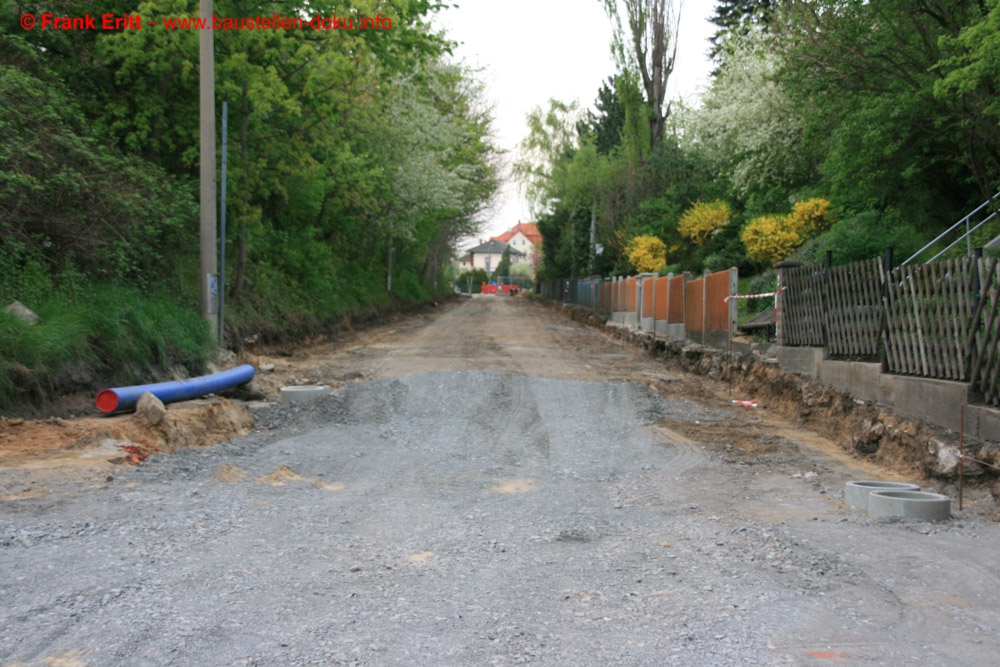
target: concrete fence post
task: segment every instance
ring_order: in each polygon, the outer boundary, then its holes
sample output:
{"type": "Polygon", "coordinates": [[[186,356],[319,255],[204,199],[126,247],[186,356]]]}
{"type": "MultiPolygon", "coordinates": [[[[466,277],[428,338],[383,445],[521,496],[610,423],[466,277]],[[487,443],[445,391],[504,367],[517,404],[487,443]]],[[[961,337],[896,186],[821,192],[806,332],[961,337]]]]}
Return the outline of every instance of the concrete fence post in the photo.
{"type": "Polygon", "coordinates": [[[704,346],[706,342],[707,312],[707,286],[709,273],[705,272],[702,278],[702,330],[701,328],[702,337],[701,344],[704,346]]]}
{"type": "MultiPolygon", "coordinates": [[[[729,336],[730,340],[735,337],[737,332],[738,312],[738,299],[732,298],[728,300],[729,312],[729,336]]],[[[730,274],[729,289],[729,295],[733,297],[737,296],[739,291],[738,282],[738,269],[734,267],[729,270],[730,274]]]]}

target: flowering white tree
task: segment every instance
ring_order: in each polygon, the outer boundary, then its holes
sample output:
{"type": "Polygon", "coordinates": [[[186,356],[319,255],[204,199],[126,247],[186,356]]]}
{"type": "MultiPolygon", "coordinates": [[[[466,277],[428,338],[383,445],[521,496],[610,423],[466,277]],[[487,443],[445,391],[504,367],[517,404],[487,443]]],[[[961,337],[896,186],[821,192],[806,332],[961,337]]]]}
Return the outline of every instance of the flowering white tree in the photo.
{"type": "Polygon", "coordinates": [[[710,155],[730,178],[732,187],[741,194],[777,187],[793,187],[811,173],[812,164],[803,142],[805,126],[804,116],[793,104],[777,74],[781,62],[780,47],[774,36],[757,28],[748,30],[743,34],[734,34],[726,41],[726,51],[719,72],[700,109],[694,110],[685,125],[684,139],[710,155]]]}
{"type": "Polygon", "coordinates": [[[383,209],[382,225],[387,236],[387,288],[391,291],[393,250],[398,242],[413,243],[421,229],[434,229],[434,238],[424,240],[431,265],[461,236],[474,232],[480,226],[479,214],[490,206],[499,168],[496,153],[489,151],[483,140],[489,134],[490,112],[480,104],[481,87],[464,83],[462,69],[451,65],[438,65],[419,82],[407,77],[395,81],[393,104],[386,109],[384,135],[388,158],[385,164],[391,192],[383,209]]]}

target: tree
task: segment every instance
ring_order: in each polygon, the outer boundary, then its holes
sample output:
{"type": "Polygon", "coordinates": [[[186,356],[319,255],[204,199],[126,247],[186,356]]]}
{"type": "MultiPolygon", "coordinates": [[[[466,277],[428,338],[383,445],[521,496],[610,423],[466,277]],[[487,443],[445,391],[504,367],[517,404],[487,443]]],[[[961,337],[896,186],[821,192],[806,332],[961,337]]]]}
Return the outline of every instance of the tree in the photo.
{"type": "Polygon", "coordinates": [[[514,166],[514,174],[522,186],[536,216],[546,211],[557,200],[561,199],[564,192],[566,166],[572,159],[579,146],[577,128],[580,114],[577,102],[567,104],[555,99],[550,99],[547,111],[537,106],[527,116],[528,134],[520,143],[518,158],[514,166]]]}
{"type": "Polygon", "coordinates": [[[636,71],[640,74],[646,98],[650,136],[650,149],[655,150],[662,140],[666,121],[670,113],[670,104],[664,105],[668,80],[674,70],[677,48],[677,36],[680,12],[675,11],[671,0],[624,0],[629,33],[627,37],[622,29],[618,0],[603,0],[606,12],[616,27],[612,47],[621,72],[636,71]]]}
{"type": "Polygon", "coordinates": [[[773,200],[772,192],[779,190],[778,200],[788,198],[786,194],[816,179],[818,158],[814,157],[814,148],[806,134],[807,125],[800,105],[794,104],[785,83],[779,76],[784,59],[783,47],[777,39],[756,27],[741,35],[733,35],[728,42],[728,52],[701,107],[689,116],[684,142],[689,147],[703,152],[714,161],[737,195],[744,199],[755,197],[773,200]]]}
{"type": "Polygon", "coordinates": [[[969,164],[979,183],[981,192],[991,194],[1000,187],[1000,94],[1000,0],[986,0],[987,10],[980,20],[971,22],[956,35],[952,34],[942,36],[941,42],[944,52],[940,67],[945,76],[934,84],[934,97],[950,107],[967,110],[967,131],[970,137],[963,160],[969,164]]]}
{"type": "Polygon", "coordinates": [[[151,163],[113,151],[95,131],[64,86],[48,72],[35,48],[17,36],[5,35],[2,48],[17,65],[0,64],[0,284],[17,280],[22,269],[35,264],[44,273],[76,273],[106,282],[128,281],[142,286],[170,271],[180,251],[188,248],[188,223],[198,216],[191,181],[171,177],[151,163]]]}
{"type": "Polygon", "coordinates": [[[964,101],[939,97],[948,72],[959,63],[948,58],[959,45],[953,40],[983,19],[983,2],[972,0],[945,3],[928,0],[882,0],[875,2],[832,0],[795,0],[782,4],[770,27],[788,48],[780,76],[796,107],[805,110],[802,129],[805,136],[814,138],[823,155],[820,170],[825,187],[841,207],[857,212],[898,207],[909,217],[930,230],[956,218],[991,192],[987,160],[971,157],[972,152],[981,153],[983,106],[967,105],[964,101]]]}
{"type": "Polygon", "coordinates": [[[617,84],[614,77],[609,77],[607,81],[601,84],[595,104],[598,111],[596,115],[589,111],[585,111],[585,119],[578,123],[578,131],[581,135],[585,133],[591,133],[594,137],[594,144],[599,154],[608,155],[621,143],[626,120],[626,109],[617,92],[617,84]]]}
{"type": "Polygon", "coordinates": [[[717,62],[722,62],[727,43],[731,37],[744,35],[751,30],[759,28],[765,29],[770,22],[775,0],[716,0],[715,15],[709,20],[718,27],[710,41],[712,45],[710,56],[717,62]]]}
{"type": "Polygon", "coordinates": [[[506,246],[503,251],[500,262],[498,264],[494,273],[494,279],[499,280],[509,276],[511,272],[510,247],[506,246]]]}

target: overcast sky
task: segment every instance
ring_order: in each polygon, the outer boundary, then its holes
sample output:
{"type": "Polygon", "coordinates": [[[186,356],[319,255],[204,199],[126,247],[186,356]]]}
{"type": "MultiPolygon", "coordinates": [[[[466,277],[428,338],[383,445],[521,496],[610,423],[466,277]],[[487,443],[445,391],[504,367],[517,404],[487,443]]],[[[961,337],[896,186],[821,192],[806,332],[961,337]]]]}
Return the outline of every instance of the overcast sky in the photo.
{"type": "MultiPolygon", "coordinates": [[[[487,96],[494,106],[497,138],[500,145],[509,151],[508,162],[516,158],[516,147],[527,132],[525,116],[537,106],[546,107],[550,97],[566,102],[578,101],[583,108],[592,108],[601,83],[616,72],[610,51],[611,25],[599,0],[453,0],[460,6],[439,12],[434,20],[437,26],[446,30],[451,39],[460,43],[455,55],[470,66],[483,68],[479,76],[487,86],[487,96]]],[[[668,96],[694,102],[698,90],[706,85],[711,66],[707,59],[708,41],[715,28],[708,20],[714,12],[713,0],[685,0],[682,10],[676,69],[669,82],[668,96]]],[[[516,183],[507,183],[492,217],[487,222],[482,237],[497,235],[521,221],[531,221],[529,207],[518,192],[516,183]]]]}

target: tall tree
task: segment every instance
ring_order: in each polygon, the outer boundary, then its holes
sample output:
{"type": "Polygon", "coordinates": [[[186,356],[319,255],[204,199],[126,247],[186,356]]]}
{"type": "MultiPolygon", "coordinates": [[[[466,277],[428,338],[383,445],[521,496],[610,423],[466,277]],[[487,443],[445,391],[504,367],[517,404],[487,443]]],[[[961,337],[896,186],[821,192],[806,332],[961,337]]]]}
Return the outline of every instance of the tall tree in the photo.
{"type": "Polygon", "coordinates": [[[770,22],[771,16],[776,0],[716,0],[715,15],[709,20],[718,28],[710,40],[712,47],[709,55],[717,62],[721,61],[726,42],[732,36],[746,35],[748,31],[754,28],[765,28],[770,22]]]}
{"type": "Polygon", "coordinates": [[[680,11],[675,9],[672,0],[623,0],[626,12],[628,35],[623,31],[619,9],[619,0],[603,0],[606,12],[615,25],[612,48],[621,71],[631,70],[639,72],[648,105],[651,152],[662,142],[666,120],[670,113],[670,103],[664,106],[668,81],[674,69],[677,50],[677,40],[680,11]]]}
{"type": "Polygon", "coordinates": [[[777,76],[783,61],[783,49],[778,41],[759,27],[752,27],[742,34],[731,35],[727,42],[727,54],[700,109],[691,112],[686,119],[685,144],[700,151],[714,161],[719,171],[726,176],[734,192],[742,199],[768,197],[768,193],[774,193],[778,200],[788,199],[786,194],[817,179],[817,158],[811,155],[812,147],[805,138],[806,125],[801,106],[793,103],[784,81],[777,76]]]}
{"type": "Polygon", "coordinates": [[[594,137],[594,142],[598,152],[604,155],[610,154],[614,148],[621,144],[626,117],[626,108],[617,94],[615,77],[609,77],[607,81],[602,83],[594,104],[598,112],[597,115],[588,110],[585,114],[585,119],[578,124],[578,130],[581,134],[587,132],[592,133],[594,137]]]}
{"type": "Polygon", "coordinates": [[[969,146],[976,144],[977,110],[934,95],[949,69],[943,65],[950,39],[958,36],[983,16],[980,0],[881,0],[875,3],[858,0],[787,0],[771,25],[790,48],[780,74],[797,107],[807,112],[805,133],[824,143],[825,159],[820,170],[839,204],[858,210],[899,207],[907,216],[937,227],[980,201],[990,180],[979,164],[969,159],[969,146]]]}

